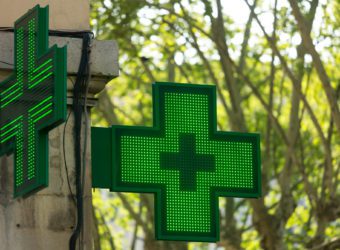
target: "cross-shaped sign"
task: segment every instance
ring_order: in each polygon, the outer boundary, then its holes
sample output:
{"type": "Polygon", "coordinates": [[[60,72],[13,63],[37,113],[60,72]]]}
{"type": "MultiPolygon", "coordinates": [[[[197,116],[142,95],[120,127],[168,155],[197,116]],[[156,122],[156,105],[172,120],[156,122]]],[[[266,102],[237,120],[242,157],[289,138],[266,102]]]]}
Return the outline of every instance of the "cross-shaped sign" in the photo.
{"type": "Polygon", "coordinates": [[[93,186],[101,188],[109,188],[113,191],[134,192],[148,192],[156,194],[155,208],[156,214],[156,238],[164,240],[209,241],[217,241],[219,237],[219,220],[218,197],[223,196],[246,197],[259,197],[261,193],[260,172],[260,138],[258,134],[216,131],[216,90],[214,85],[200,85],[165,83],[155,83],[153,87],[154,124],[152,128],[142,127],[113,126],[112,129],[100,128],[92,128],[93,186]]]}
{"type": "Polygon", "coordinates": [[[21,196],[48,185],[48,131],[64,121],[66,114],[66,47],[62,48],[53,47],[48,50],[48,7],[44,8],[36,6],[15,22],[14,34],[15,38],[15,57],[14,72],[7,79],[0,83],[0,154],[10,153],[14,151],[15,174],[14,189],[14,197],[21,196]]]}

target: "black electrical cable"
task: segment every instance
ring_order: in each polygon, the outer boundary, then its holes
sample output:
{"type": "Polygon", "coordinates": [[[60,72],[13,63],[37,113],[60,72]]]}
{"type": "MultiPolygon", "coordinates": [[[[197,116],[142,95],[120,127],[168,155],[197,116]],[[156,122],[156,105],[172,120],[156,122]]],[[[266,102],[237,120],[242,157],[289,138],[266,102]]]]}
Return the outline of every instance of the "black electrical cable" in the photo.
{"type": "Polygon", "coordinates": [[[14,28],[12,27],[0,27],[0,31],[3,32],[13,32],[14,30],[14,28]]]}
{"type": "Polygon", "coordinates": [[[7,64],[5,65],[13,66],[15,64],[7,62],[0,60],[0,63],[7,64]]]}
{"type": "MultiPolygon", "coordinates": [[[[75,30],[49,30],[49,36],[69,37],[74,38],[83,38],[84,35],[88,34],[92,34],[92,32],[84,30],[79,30],[81,31],[75,30]]],[[[14,28],[12,27],[0,27],[0,32],[14,32],[14,28]]]]}
{"type": "Polygon", "coordinates": [[[66,139],[66,127],[70,117],[71,113],[72,112],[69,112],[66,119],[63,130],[63,150],[64,164],[66,173],[68,188],[72,199],[76,207],[76,200],[71,188],[71,186],[69,178],[69,173],[67,164],[66,155],[65,143],[66,139]]]}
{"type": "Polygon", "coordinates": [[[72,106],[74,114],[75,119],[74,132],[74,149],[75,155],[76,189],[77,213],[77,223],[72,235],[69,241],[69,250],[76,250],[76,244],[82,229],[83,225],[83,204],[82,185],[81,180],[82,172],[81,149],[81,130],[83,107],[84,103],[83,102],[87,87],[89,75],[89,48],[91,40],[92,34],[90,33],[83,33],[82,53],[77,75],[73,90],[73,104],[72,106]]]}
{"type": "Polygon", "coordinates": [[[49,35],[52,36],[64,37],[79,38],[83,38],[84,36],[91,35],[91,37],[93,33],[88,31],[81,31],[63,30],[49,30],[49,35]]]}

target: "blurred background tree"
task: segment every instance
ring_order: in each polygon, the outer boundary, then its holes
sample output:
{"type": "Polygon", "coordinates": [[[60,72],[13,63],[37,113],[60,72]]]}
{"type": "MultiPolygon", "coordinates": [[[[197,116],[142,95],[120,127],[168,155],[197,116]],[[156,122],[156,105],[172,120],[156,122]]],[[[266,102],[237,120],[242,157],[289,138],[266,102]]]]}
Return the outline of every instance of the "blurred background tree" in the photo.
{"type": "Polygon", "coordinates": [[[152,106],[151,83],[157,81],[216,84],[218,100],[218,130],[251,131],[261,133],[263,195],[261,199],[220,198],[220,215],[221,241],[216,244],[154,241],[153,196],[145,194],[111,193],[101,190],[94,190],[94,214],[96,226],[94,232],[97,249],[275,249],[340,249],[340,115],[339,106],[340,84],[340,2],[322,0],[237,0],[233,1],[211,0],[91,0],[91,25],[97,39],[114,39],[119,43],[120,63],[120,77],[112,81],[99,96],[99,103],[92,113],[93,126],[107,126],[115,124],[152,126],[152,106]]]}

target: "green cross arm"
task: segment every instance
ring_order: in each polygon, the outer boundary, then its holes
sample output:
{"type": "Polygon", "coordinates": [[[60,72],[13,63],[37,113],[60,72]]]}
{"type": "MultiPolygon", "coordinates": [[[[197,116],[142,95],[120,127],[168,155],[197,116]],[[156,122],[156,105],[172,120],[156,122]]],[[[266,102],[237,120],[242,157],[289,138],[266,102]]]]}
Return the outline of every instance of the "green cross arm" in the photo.
{"type": "Polygon", "coordinates": [[[66,48],[48,47],[48,7],[42,9],[38,5],[15,22],[15,51],[14,56],[15,62],[13,74],[0,83],[0,154],[9,154],[14,151],[15,178],[14,185],[14,197],[25,195],[48,185],[48,131],[65,120],[66,112],[66,48]]]}
{"type": "Polygon", "coordinates": [[[218,197],[223,196],[246,197],[259,197],[261,193],[260,174],[260,139],[258,134],[216,131],[216,91],[215,86],[166,83],[158,83],[153,85],[154,126],[152,128],[142,127],[112,126],[112,129],[92,128],[93,183],[94,187],[109,188],[113,191],[136,192],[148,192],[156,194],[155,210],[156,214],[156,235],[159,240],[215,241],[219,239],[218,216],[218,197]]]}

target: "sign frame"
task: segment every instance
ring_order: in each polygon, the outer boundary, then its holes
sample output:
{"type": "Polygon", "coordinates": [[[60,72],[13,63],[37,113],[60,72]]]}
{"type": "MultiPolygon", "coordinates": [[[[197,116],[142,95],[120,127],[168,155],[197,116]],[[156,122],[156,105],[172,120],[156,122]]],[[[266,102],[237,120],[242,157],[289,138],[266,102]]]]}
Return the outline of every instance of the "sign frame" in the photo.
{"type": "Polygon", "coordinates": [[[13,130],[12,137],[6,141],[0,142],[0,155],[11,155],[14,151],[14,198],[22,196],[26,196],[43,188],[48,186],[48,167],[49,163],[48,152],[48,132],[66,120],[66,96],[67,74],[67,53],[66,46],[59,48],[55,45],[49,48],[48,40],[49,10],[48,6],[41,8],[38,4],[15,22],[14,31],[14,66],[12,74],[0,83],[0,88],[5,90],[0,91],[1,97],[0,101],[1,105],[0,116],[1,125],[0,134],[9,133],[5,129],[6,124],[1,119],[6,120],[7,124],[10,123],[5,115],[11,112],[5,110],[9,104],[16,105],[17,109],[13,108],[14,111],[18,112],[20,106],[22,112],[18,115],[24,117],[21,119],[22,133],[22,144],[24,148],[21,152],[22,156],[22,166],[19,166],[17,158],[18,150],[18,139],[20,134],[19,129],[9,128],[13,130]],[[13,87],[15,91],[22,92],[10,103],[2,103],[2,100],[6,98],[1,95],[6,91],[6,86],[10,88],[13,87]],[[37,98],[42,96],[47,91],[53,92],[43,101],[37,102],[34,98],[34,92],[37,98]],[[30,141],[34,141],[34,147],[25,145],[30,141]],[[13,86],[18,83],[21,89],[16,90],[13,86]],[[23,126],[29,126],[29,124],[34,127],[28,128],[23,126]],[[18,74],[22,76],[17,81],[18,74]],[[30,173],[34,177],[27,177],[30,173]],[[11,82],[17,82],[11,86],[11,82]],[[35,102],[35,106],[29,105],[35,102]],[[19,176],[23,183],[19,182],[19,176]],[[26,139],[29,135],[31,139],[26,139]],[[23,152],[25,148],[28,152],[23,152]],[[31,165],[30,169],[27,164],[31,165]],[[29,120],[31,115],[32,120],[29,120]],[[52,85],[45,85],[48,83],[52,85]]]}
{"type": "Polygon", "coordinates": [[[217,131],[216,94],[216,86],[212,85],[182,84],[164,82],[152,84],[153,90],[153,127],[123,126],[114,125],[111,129],[99,128],[92,128],[93,183],[94,187],[107,188],[111,191],[141,193],[155,193],[155,224],[156,238],[160,240],[176,240],[185,241],[214,242],[219,240],[219,228],[218,224],[219,218],[218,197],[233,197],[256,198],[261,197],[261,176],[260,135],[257,133],[248,133],[217,131]],[[210,207],[211,211],[212,225],[210,233],[177,232],[173,233],[166,230],[166,216],[164,215],[165,203],[165,184],[148,184],[124,183],[121,178],[122,174],[121,165],[121,152],[120,139],[122,135],[148,137],[156,137],[165,138],[164,111],[164,93],[168,91],[182,93],[190,93],[207,94],[209,98],[209,140],[222,140],[226,139],[239,142],[245,141],[253,143],[253,151],[252,153],[254,161],[253,169],[254,173],[254,188],[252,191],[248,190],[241,190],[213,187],[210,191],[211,202],[210,207]],[[106,174],[105,181],[100,177],[106,174]],[[112,178],[107,178],[108,174],[112,178]]]}

